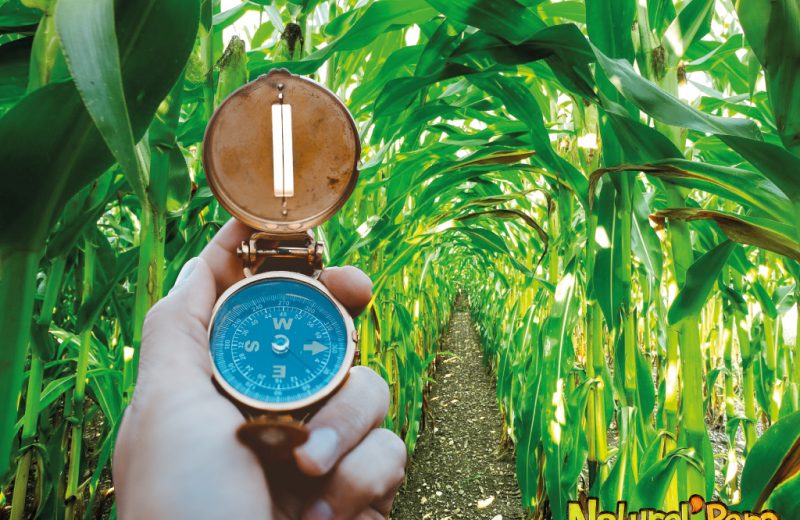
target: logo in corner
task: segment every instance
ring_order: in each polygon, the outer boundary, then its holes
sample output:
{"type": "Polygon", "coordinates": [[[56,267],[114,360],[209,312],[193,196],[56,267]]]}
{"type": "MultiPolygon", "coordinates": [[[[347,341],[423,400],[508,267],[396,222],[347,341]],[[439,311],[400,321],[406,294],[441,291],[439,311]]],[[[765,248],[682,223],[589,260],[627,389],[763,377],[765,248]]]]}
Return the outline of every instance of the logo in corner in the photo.
{"type": "Polygon", "coordinates": [[[568,520],[783,520],[773,511],[768,510],[757,513],[730,511],[725,503],[717,501],[707,503],[700,495],[693,495],[689,501],[681,502],[678,511],[666,511],[647,508],[636,511],[629,511],[627,501],[618,501],[616,511],[601,511],[598,498],[589,498],[585,506],[578,502],[568,502],[568,520]]]}

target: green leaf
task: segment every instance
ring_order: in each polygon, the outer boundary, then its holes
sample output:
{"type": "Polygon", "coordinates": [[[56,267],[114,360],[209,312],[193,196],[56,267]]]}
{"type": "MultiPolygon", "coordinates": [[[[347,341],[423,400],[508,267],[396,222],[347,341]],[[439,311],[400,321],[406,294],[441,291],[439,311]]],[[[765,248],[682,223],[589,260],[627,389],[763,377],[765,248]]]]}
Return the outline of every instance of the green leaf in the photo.
{"type": "Polygon", "coordinates": [[[74,387],[75,381],[75,376],[74,374],[50,380],[42,391],[41,397],[38,404],[40,413],[46,409],[51,404],[62,395],[67,392],[70,388],[74,387]]]}
{"type": "Polygon", "coordinates": [[[800,474],[796,474],[777,486],[765,504],[764,509],[775,511],[780,518],[796,518],[800,517],[800,501],[797,500],[800,495],[800,474]]]}
{"type": "Polygon", "coordinates": [[[586,24],[586,9],[583,2],[568,0],[553,3],[549,2],[545,2],[538,4],[537,9],[545,18],[558,18],[582,24],[586,24]]]}
{"type": "Polygon", "coordinates": [[[484,73],[486,72],[469,68],[462,65],[450,63],[432,75],[392,79],[387,83],[375,101],[374,116],[377,118],[396,115],[408,107],[418,93],[424,88],[434,83],[457,77],[484,73]]]}
{"type": "Polygon", "coordinates": [[[161,214],[179,212],[189,203],[191,188],[191,178],[182,152],[176,141],[176,131],[180,115],[182,98],[184,87],[184,79],[183,74],[175,84],[172,90],[161,104],[158,112],[152,123],[148,134],[151,153],[150,162],[150,173],[151,181],[148,187],[148,195],[151,206],[161,214]]]}
{"type": "Polygon", "coordinates": [[[685,283],[670,307],[668,314],[669,323],[673,325],[687,317],[697,315],[705,304],[722,268],[726,263],[736,244],[730,239],[718,245],[694,262],[687,272],[685,283]]]}
{"type": "Polygon", "coordinates": [[[10,0],[4,3],[0,3],[0,33],[22,31],[35,29],[36,25],[42,17],[42,12],[36,9],[29,8],[25,6],[18,0],[10,0]]]}
{"type": "Polygon", "coordinates": [[[602,507],[607,510],[613,510],[618,502],[625,499],[629,490],[634,490],[636,485],[635,474],[637,470],[634,466],[637,458],[636,433],[637,411],[635,407],[625,406],[618,411],[618,419],[620,426],[620,445],[617,457],[606,480],[601,483],[601,489],[600,498],[602,507]]]}
{"type": "Polygon", "coordinates": [[[615,269],[619,262],[621,240],[619,226],[619,219],[615,217],[618,211],[616,192],[611,182],[604,182],[599,195],[597,228],[594,237],[587,238],[594,241],[597,249],[591,281],[592,286],[595,297],[599,303],[609,329],[614,331],[620,322],[620,309],[623,297],[622,288],[619,282],[619,277],[615,275],[615,269]]]}
{"type": "Polygon", "coordinates": [[[103,286],[94,291],[89,300],[82,304],[76,316],[76,328],[77,333],[81,333],[93,326],[116,287],[123,279],[132,274],[137,264],[139,252],[139,248],[134,248],[119,255],[116,259],[113,272],[109,273],[107,281],[103,286]]]}
{"type": "Polygon", "coordinates": [[[766,54],[768,27],[771,16],[771,7],[773,3],[769,0],[741,0],[735,4],[739,17],[739,21],[745,33],[746,38],[757,58],[762,64],[766,63],[766,54]]]}
{"type": "MultiPolygon", "coordinates": [[[[316,51],[298,61],[284,62],[272,62],[252,53],[248,57],[248,67],[252,76],[265,73],[274,68],[284,67],[296,74],[309,74],[317,70],[334,52],[349,51],[364,48],[386,32],[396,30],[415,23],[421,23],[435,17],[438,13],[422,0],[379,0],[364,7],[361,15],[347,32],[323,48],[316,51]]],[[[350,12],[340,16],[352,17],[350,12]]]]}
{"type": "Polygon", "coordinates": [[[677,208],[658,211],[654,216],[660,218],[668,218],[686,221],[712,220],[718,224],[727,237],[739,243],[753,245],[775,252],[800,261],[800,243],[792,239],[793,228],[774,220],[736,215],[715,211],[692,208],[677,208]]]}
{"type": "Polygon", "coordinates": [[[29,69],[28,64],[31,54],[31,46],[34,38],[25,37],[0,46],[0,115],[4,111],[4,107],[12,104],[24,95],[27,86],[29,69]]]}
{"type": "Polygon", "coordinates": [[[668,28],[662,40],[669,51],[669,58],[671,64],[675,64],[684,56],[686,51],[694,41],[698,40],[709,33],[715,0],[692,0],[684,5],[677,17],[668,28]]]}
{"type": "Polygon", "coordinates": [[[631,37],[631,30],[635,17],[636,10],[635,3],[624,0],[586,0],[587,24],[587,31],[593,47],[595,46],[611,57],[618,58],[632,62],[634,55],[633,43],[631,37]]]}
{"type": "Polygon", "coordinates": [[[794,212],[791,202],[781,190],[772,182],[759,173],[730,167],[679,159],[669,159],[648,164],[625,164],[597,170],[590,175],[589,192],[594,194],[595,188],[601,177],[608,173],[617,172],[640,171],[650,176],[666,179],[675,184],[689,188],[708,192],[738,203],[748,209],[756,209],[780,221],[791,219],[794,212]]]}
{"type": "Polygon", "coordinates": [[[631,119],[621,106],[617,105],[605,99],[603,104],[612,128],[618,139],[625,162],[638,163],[644,163],[666,159],[684,159],[683,155],[672,141],[655,129],[638,121],[631,119]]]}
{"type": "Polygon", "coordinates": [[[771,494],[780,486],[791,478],[796,476],[800,468],[800,412],[796,412],[779,420],[768,429],[753,447],[747,457],[741,479],[742,498],[739,506],[741,510],[758,511],[769,499],[771,494]]]}
{"type": "Polygon", "coordinates": [[[490,94],[503,101],[506,109],[513,116],[527,123],[534,146],[541,161],[567,185],[583,205],[588,205],[588,183],[585,177],[576,168],[553,151],[548,132],[544,125],[543,115],[536,100],[522,81],[518,78],[506,77],[497,74],[486,77],[480,76],[469,78],[473,83],[490,94]]]}
{"type": "Polygon", "coordinates": [[[800,59],[800,4],[795,0],[744,0],[737,3],[740,20],[754,52],[765,69],[767,88],[770,102],[780,136],[785,146],[795,154],[800,155],[800,79],[800,68],[796,65],[800,59]]]}
{"type": "Polygon", "coordinates": [[[770,143],[748,139],[730,135],[719,136],[721,140],[733,148],[784,192],[789,199],[793,200],[796,204],[800,204],[800,157],[780,147],[770,143]]]}
{"type": "Polygon", "coordinates": [[[656,38],[661,41],[663,33],[676,16],[675,6],[672,0],[647,0],[647,11],[650,27],[654,30],[656,38]]]}
{"type": "Polygon", "coordinates": [[[481,29],[489,33],[502,38],[515,44],[519,44],[529,38],[536,32],[546,27],[543,21],[529,8],[515,0],[427,0],[429,4],[452,20],[481,29]]]}
{"type": "Polygon", "coordinates": [[[778,317],[778,311],[772,299],[763,285],[760,281],[756,280],[753,284],[753,292],[761,307],[762,312],[771,319],[774,319],[778,317]]]}
{"type": "Polygon", "coordinates": [[[751,121],[739,118],[724,118],[704,113],[684,103],[637,73],[629,62],[623,59],[612,59],[595,47],[594,51],[598,62],[611,82],[626,98],[640,109],[663,123],[674,126],[691,129],[706,133],[738,136],[750,139],[761,139],[761,133],[757,126],[751,121]]]}
{"type": "Polygon", "coordinates": [[[664,503],[665,497],[680,462],[692,462],[692,450],[687,448],[676,448],[665,455],[654,465],[646,470],[640,477],[634,488],[630,502],[629,511],[637,511],[641,509],[650,508],[664,503]]]}
{"type": "Polygon", "coordinates": [[[596,59],[585,37],[574,24],[563,24],[545,28],[518,45],[512,45],[502,38],[481,31],[468,35],[452,54],[452,59],[476,61],[483,63],[513,65],[528,63],[544,59],[560,82],[568,89],[579,95],[592,99],[597,98],[593,88],[593,80],[588,66],[596,59]]]}
{"type": "Polygon", "coordinates": [[[215,32],[221,32],[224,28],[228,27],[237,21],[249,11],[259,11],[262,7],[259,5],[246,1],[244,1],[230,8],[223,12],[218,13],[213,16],[212,21],[213,28],[215,32]]]}
{"type": "Polygon", "coordinates": [[[460,221],[464,221],[488,215],[501,219],[509,220],[520,219],[536,233],[542,244],[542,252],[537,264],[541,262],[541,260],[548,251],[548,235],[540,225],[531,217],[520,210],[512,209],[500,209],[496,210],[491,210],[474,212],[463,216],[457,217],[456,220],[460,221]]]}
{"type": "MultiPolygon", "coordinates": [[[[2,177],[4,189],[0,195],[0,220],[5,224],[0,231],[0,243],[22,248],[40,248],[64,204],[78,190],[95,178],[113,163],[113,157],[82,103],[74,83],[70,81],[51,83],[27,95],[0,119],[0,163],[4,164],[2,177]]],[[[121,2],[116,8],[117,31],[123,84],[134,140],[138,140],[147,128],[159,104],[170,89],[184,66],[193,45],[198,25],[198,5],[196,0],[141,0],[121,2]]]]}
{"type": "Polygon", "coordinates": [[[87,110],[111,152],[122,167],[131,185],[139,196],[143,198],[147,182],[136,153],[134,139],[123,90],[119,49],[114,24],[114,0],[98,0],[87,3],[80,0],[60,0],[57,4],[55,19],[58,32],[66,60],[87,110]]]}
{"type": "Polygon", "coordinates": [[[645,195],[639,185],[633,192],[632,238],[632,250],[642,263],[654,281],[660,281],[662,276],[663,255],[659,238],[650,224],[649,217],[651,210],[645,195]]]}
{"type": "MultiPolygon", "coordinates": [[[[575,272],[577,261],[573,258],[567,265],[556,286],[551,312],[542,326],[542,394],[544,398],[542,413],[542,438],[546,455],[544,468],[547,490],[554,518],[565,518],[569,498],[565,484],[569,481],[563,477],[565,457],[580,455],[572,452],[567,445],[569,429],[564,414],[558,414],[558,408],[567,406],[564,396],[559,390],[559,385],[563,384],[565,372],[571,367],[574,354],[571,332],[577,318],[576,277],[575,272]]],[[[576,417],[571,426],[580,424],[576,417]]]]}

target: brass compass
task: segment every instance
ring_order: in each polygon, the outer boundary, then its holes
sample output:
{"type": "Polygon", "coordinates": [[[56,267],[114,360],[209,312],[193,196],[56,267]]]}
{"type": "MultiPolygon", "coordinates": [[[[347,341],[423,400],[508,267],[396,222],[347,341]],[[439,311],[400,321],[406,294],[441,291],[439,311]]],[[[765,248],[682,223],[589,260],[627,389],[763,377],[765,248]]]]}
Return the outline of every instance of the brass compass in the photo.
{"type": "Polygon", "coordinates": [[[256,230],[249,240],[242,243],[237,252],[242,260],[245,278],[228,289],[216,303],[209,327],[209,352],[217,385],[254,420],[239,430],[239,437],[248,444],[268,445],[272,457],[286,456],[308,436],[301,421],[342,385],[356,356],[357,335],[350,314],[317,279],[322,268],[323,244],[315,239],[312,228],[331,218],[349,198],[357,181],[360,144],[354,120],[343,103],[327,88],[280,68],[247,84],[230,95],[215,112],[205,133],[203,160],[209,184],[220,204],[234,217],[256,230]]]}

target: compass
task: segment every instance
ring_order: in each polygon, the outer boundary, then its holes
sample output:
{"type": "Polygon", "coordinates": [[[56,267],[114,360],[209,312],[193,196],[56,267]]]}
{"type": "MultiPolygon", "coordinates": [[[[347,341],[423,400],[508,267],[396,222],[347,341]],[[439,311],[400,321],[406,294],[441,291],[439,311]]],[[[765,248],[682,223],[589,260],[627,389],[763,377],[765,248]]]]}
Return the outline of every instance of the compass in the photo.
{"type": "Polygon", "coordinates": [[[233,287],[224,294],[217,305],[210,335],[211,355],[217,381],[224,390],[243,404],[256,409],[279,411],[293,410],[313,404],[322,395],[327,395],[343,380],[352,361],[353,353],[348,351],[355,333],[346,311],[325,288],[309,282],[308,277],[289,272],[275,272],[252,276],[240,287],[233,287]]]}
{"type": "Polygon", "coordinates": [[[321,272],[324,244],[316,239],[312,229],[332,217],[349,198],[357,181],[360,144],[355,124],[347,108],[332,92],[315,82],[279,68],[239,88],[222,103],[211,118],[204,138],[203,163],[210,187],[220,204],[234,217],[256,230],[236,251],[243,264],[244,279],[230,287],[216,302],[209,327],[209,353],[216,383],[252,421],[238,432],[244,443],[268,443],[277,456],[305,440],[304,420],[344,382],[356,356],[357,335],[349,313],[317,278],[321,272]]]}

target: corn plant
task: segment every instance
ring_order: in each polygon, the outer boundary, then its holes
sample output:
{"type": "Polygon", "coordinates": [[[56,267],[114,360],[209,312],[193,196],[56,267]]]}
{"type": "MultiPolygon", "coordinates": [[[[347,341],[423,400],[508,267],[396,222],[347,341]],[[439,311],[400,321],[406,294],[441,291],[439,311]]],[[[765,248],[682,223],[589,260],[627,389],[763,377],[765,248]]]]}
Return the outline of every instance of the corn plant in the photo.
{"type": "Polygon", "coordinates": [[[0,483],[12,517],[72,518],[114,515],[109,469],[116,428],[133,389],[144,314],[229,217],[211,195],[201,164],[203,131],[215,107],[244,82],[279,66],[311,77],[341,96],[355,117],[363,144],[360,182],[346,206],[321,229],[330,265],[353,263],[373,276],[375,296],[359,322],[363,361],[388,379],[393,401],[385,424],[402,435],[411,453],[425,420],[424,399],[455,293],[465,290],[483,342],[484,360],[497,377],[497,401],[505,420],[505,444],[514,451],[524,507],[533,518],[565,518],[568,501],[598,496],[606,509],[625,499],[634,507],[673,509],[694,494],[721,498],[746,510],[773,509],[790,519],[799,516],[800,376],[797,303],[800,299],[800,70],[800,3],[796,0],[573,1],[381,0],[275,1],[159,0],[0,0],[0,161],[3,180],[0,247],[0,483]],[[722,429],[727,443],[711,445],[710,434],[722,429]]]}

